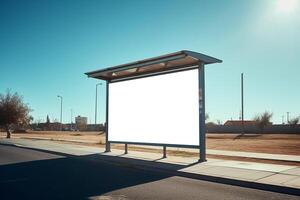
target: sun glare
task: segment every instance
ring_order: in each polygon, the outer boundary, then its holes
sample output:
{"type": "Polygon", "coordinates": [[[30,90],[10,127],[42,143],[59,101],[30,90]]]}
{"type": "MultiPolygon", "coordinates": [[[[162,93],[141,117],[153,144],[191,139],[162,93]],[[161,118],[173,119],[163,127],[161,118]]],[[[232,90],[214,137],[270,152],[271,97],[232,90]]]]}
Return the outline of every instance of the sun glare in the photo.
{"type": "Polygon", "coordinates": [[[299,0],[277,0],[277,7],[278,11],[285,13],[288,13],[293,12],[296,8],[299,0]]]}

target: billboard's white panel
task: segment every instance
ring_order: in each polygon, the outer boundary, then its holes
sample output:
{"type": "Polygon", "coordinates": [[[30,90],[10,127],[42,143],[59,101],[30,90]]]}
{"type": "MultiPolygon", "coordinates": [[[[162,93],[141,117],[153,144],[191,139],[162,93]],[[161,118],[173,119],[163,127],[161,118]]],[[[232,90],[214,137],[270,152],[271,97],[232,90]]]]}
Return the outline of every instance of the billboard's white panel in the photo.
{"type": "Polygon", "coordinates": [[[113,83],[109,83],[109,133],[108,141],[134,142],[149,143],[189,145],[199,145],[199,120],[198,97],[198,69],[149,77],[113,83]]]}

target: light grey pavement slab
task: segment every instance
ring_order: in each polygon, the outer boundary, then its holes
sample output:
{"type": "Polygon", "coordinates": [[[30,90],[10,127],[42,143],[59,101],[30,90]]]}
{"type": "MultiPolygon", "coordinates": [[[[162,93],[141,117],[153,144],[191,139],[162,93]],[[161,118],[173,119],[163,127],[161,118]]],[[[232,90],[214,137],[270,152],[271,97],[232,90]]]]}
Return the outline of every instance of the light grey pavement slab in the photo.
{"type": "Polygon", "coordinates": [[[296,178],[295,178],[288,180],[287,181],[283,183],[283,185],[296,188],[300,188],[300,177],[296,178]]]}
{"type": "Polygon", "coordinates": [[[292,168],[294,169],[290,169],[282,172],[282,173],[291,175],[295,175],[300,176],[300,168],[292,168]]]}
{"type": "Polygon", "coordinates": [[[293,166],[281,165],[269,164],[250,162],[232,161],[223,161],[225,162],[216,163],[213,165],[224,167],[233,167],[242,169],[255,170],[267,171],[274,172],[281,172],[287,170],[294,169],[297,167],[293,166]]]}
{"type": "Polygon", "coordinates": [[[267,164],[239,161],[233,161],[217,159],[210,159],[206,162],[202,163],[198,163],[198,157],[189,157],[169,156],[163,160],[161,154],[147,152],[129,151],[129,154],[124,154],[123,150],[112,149],[113,152],[105,153],[103,148],[85,146],[73,144],[64,144],[51,141],[20,139],[1,139],[0,143],[9,144],[13,144],[18,146],[53,151],[73,155],[82,155],[99,154],[114,158],[128,158],[132,160],[149,161],[148,163],[156,163],[155,167],[164,169],[165,170],[177,170],[181,172],[198,175],[206,175],[237,180],[250,181],[256,183],[265,183],[270,185],[285,186],[300,189],[300,167],[287,165],[267,164]],[[182,166],[178,169],[170,167],[171,165],[182,166]],[[165,163],[172,164],[170,165],[162,165],[165,163]]]}
{"type": "Polygon", "coordinates": [[[238,157],[256,158],[263,159],[274,160],[287,161],[300,162],[300,156],[294,155],[287,155],[277,154],[259,153],[246,152],[234,151],[220,150],[216,150],[208,149],[207,152],[208,154],[215,155],[233,156],[238,157]]]}
{"type": "Polygon", "coordinates": [[[282,174],[277,174],[270,176],[263,178],[257,181],[261,183],[274,184],[274,183],[277,184],[285,185],[286,182],[295,180],[296,179],[300,177],[298,176],[282,174]]]}

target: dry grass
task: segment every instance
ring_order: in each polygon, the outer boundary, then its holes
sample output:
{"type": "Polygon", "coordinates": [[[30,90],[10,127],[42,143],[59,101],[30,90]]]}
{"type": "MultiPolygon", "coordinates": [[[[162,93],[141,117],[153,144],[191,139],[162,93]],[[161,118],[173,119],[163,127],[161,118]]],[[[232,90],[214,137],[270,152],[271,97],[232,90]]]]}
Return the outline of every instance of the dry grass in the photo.
{"type": "MultiPolygon", "coordinates": [[[[51,140],[69,140],[80,141],[83,143],[96,143],[101,144],[105,143],[105,137],[103,133],[104,132],[79,132],[63,131],[64,132],[57,131],[30,131],[27,133],[13,133],[12,136],[14,138],[43,138],[51,140]]],[[[0,132],[0,137],[5,137],[6,133],[2,132],[1,134],[0,132]]]]}
{"type": "Polygon", "coordinates": [[[282,154],[293,155],[300,155],[300,134],[262,134],[264,135],[257,134],[245,135],[241,137],[237,137],[237,134],[207,134],[207,148],[210,149],[226,150],[237,151],[253,152],[262,153],[282,154]]]}

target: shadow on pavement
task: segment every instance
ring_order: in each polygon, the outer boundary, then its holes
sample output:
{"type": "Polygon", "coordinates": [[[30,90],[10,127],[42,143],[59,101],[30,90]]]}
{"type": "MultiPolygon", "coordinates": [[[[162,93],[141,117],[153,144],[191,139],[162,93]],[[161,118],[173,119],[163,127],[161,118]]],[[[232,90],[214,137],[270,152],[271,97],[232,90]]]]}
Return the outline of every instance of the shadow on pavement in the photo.
{"type": "MultiPolygon", "coordinates": [[[[52,158],[45,160],[38,160],[9,164],[0,165],[0,200],[9,199],[88,199],[89,197],[102,195],[108,192],[128,187],[160,180],[171,176],[160,173],[156,173],[140,170],[135,170],[131,168],[127,167],[109,164],[109,160],[101,161],[101,155],[73,156],[59,153],[64,158],[52,158]]],[[[35,150],[24,148],[14,147],[25,153],[33,153],[41,150],[35,150]]],[[[42,152],[50,154],[55,154],[57,153],[42,150],[42,152]]]]}

